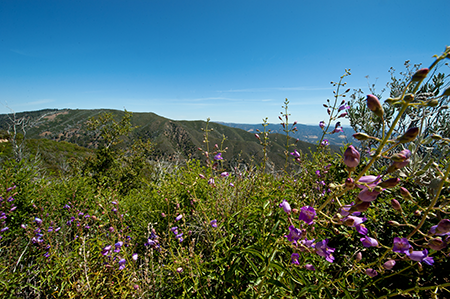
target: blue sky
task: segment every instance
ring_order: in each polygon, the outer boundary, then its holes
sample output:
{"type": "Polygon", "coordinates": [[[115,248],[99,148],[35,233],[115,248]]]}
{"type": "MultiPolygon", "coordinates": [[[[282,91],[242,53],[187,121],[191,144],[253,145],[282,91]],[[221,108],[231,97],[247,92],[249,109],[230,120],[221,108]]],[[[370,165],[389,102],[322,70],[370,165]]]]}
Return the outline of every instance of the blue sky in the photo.
{"type": "Polygon", "coordinates": [[[380,90],[389,79],[388,69],[392,66],[401,71],[405,59],[428,66],[432,61],[432,55],[441,53],[450,42],[449,1],[387,0],[359,1],[265,1],[235,0],[219,1],[151,1],[67,1],[40,1],[1,0],[0,5],[0,113],[27,111],[48,108],[70,108],[77,109],[109,108],[139,112],[152,112],[171,119],[224,121],[242,123],[260,123],[262,118],[269,117],[269,122],[276,123],[284,98],[289,98],[291,118],[301,123],[316,124],[327,116],[322,104],[333,97],[331,81],[337,81],[347,68],[351,69],[352,75],[346,79],[349,88],[361,88],[368,92],[367,83],[376,83],[380,90]]]}

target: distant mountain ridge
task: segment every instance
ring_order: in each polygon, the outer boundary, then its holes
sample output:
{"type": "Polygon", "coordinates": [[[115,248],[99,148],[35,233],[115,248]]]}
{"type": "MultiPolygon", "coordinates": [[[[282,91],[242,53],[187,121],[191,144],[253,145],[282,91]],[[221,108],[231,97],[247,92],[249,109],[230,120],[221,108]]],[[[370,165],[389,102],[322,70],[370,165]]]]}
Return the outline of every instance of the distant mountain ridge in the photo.
{"type": "MultiPolygon", "coordinates": [[[[301,124],[296,124],[295,127],[297,127],[298,131],[288,134],[292,137],[308,143],[316,144],[321,138],[323,133],[322,129],[318,126],[301,124]]],[[[323,138],[328,140],[330,144],[340,146],[347,143],[358,143],[357,139],[354,139],[352,135],[355,134],[354,130],[350,127],[343,127],[344,132],[335,134],[328,134],[323,138]]],[[[257,133],[256,129],[263,130],[262,124],[242,124],[238,123],[216,122],[216,123],[236,128],[239,128],[251,133],[257,133]]],[[[266,128],[271,131],[271,133],[285,134],[284,129],[281,124],[269,124],[266,128]]]]}
{"type": "MultiPolygon", "coordinates": [[[[155,159],[172,160],[194,158],[203,159],[199,149],[205,147],[203,129],[208,124],[204,121],[175,121],[160,116],[154,113],[132,113],[131,124],[137,127],[128,138],[124,140],[124,147],[130,144],[133,138],[139,138],[145,141],[149,139],[155,145],[153,154],[155,159]]],[[[122,118],[125,112],[117,110],[105,109],[48,109],[44,110],[17,113],[15,118],[28,117],[36,121],[35,126],[28,129],[26,137],[30,139],[47,139],[59,142],[63,141],[71,143],[87,148],[95,148],[88,130],[86,123],[90,118],[98,116],[105,112],[110,113],[118,120],[122,118]]],[[[263,157],[263,151],[262,146],[252,130],[256,131],[257,125],[225,124],[210,122],[208,127],[214,129],[209,133],[210,151],[212,151],[215,144],[220,145],[224,138],[223,147],[227,149],[223,155],[229,167],[243,162],[248,163],[260,164],[263,157]]],[[[277,169],[281,169],[285,161],[285,149],[286,139],[285,135],[279,134],[279,125],[268,125],[272,131],[269,136],[268,157],[271,165],[277,169]]],[[[307,153],[316,149],[316,145],[303,141],[304,137],[293,146],[288,151],[298,150],[307,153]]],[[[302,128],[308,128],[307,137],[318,132],[312,130],[312,126],[297,125],[299,132],[291,137],[302,136],[302,128]]],[[[0,114],[0,129],[7,130],[9,120],[7,114],[0,114]]],[[[337,151],[339,147],[331,145],[332,150],[337,151]]],[[[329,139],[331,143],[336,143],[333,139],[329,139]]]]}

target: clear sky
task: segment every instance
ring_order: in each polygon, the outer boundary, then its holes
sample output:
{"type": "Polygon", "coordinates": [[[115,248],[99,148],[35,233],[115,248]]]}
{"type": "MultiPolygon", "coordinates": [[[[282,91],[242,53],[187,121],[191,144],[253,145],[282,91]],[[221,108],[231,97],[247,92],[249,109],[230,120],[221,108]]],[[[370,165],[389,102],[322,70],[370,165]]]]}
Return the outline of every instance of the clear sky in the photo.
{"type": "Polygon", "coordinates": [[[67,0],[45,1],[1,0],[0,5],[0,113],[27,111],[48,108],[92,109],[97,108],[125,109],[135,112],[152,112],[171,119],[182,120],[206,120],[245,123],[260,123],[265,116],[275,124],[285,97],[290,100],[292,119],[301,123],[316,124],[327,116],[322,104],[333,97],[331,81],[337,81],[347,67],[353,74],[346,79],[349,88],[362,88],[368,93],[367,83],[376,83],[380,90],[389,79],[388,69],[392,66],[401,71],[405,59],[428,66],[432,61],[432,55],[441,53],[450,42],[450,1],[396,0],[290,1],[210,0],[206,1],[186,0],[131,1],[67,0]]]}

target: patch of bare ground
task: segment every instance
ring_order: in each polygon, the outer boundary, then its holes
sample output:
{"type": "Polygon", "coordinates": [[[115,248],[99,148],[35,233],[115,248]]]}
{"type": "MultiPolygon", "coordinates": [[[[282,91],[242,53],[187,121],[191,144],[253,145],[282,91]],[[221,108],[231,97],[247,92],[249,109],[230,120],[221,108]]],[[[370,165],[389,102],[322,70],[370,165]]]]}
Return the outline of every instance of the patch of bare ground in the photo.
{"type": "Polygon", "coordinates": [[[54,120],[58,115],[63,115],[68,114],[68,111],[61,111],[63,112],[58,112],[51,115],[48,115],[44,117],[46,119],[50,121],[54,120]]]}

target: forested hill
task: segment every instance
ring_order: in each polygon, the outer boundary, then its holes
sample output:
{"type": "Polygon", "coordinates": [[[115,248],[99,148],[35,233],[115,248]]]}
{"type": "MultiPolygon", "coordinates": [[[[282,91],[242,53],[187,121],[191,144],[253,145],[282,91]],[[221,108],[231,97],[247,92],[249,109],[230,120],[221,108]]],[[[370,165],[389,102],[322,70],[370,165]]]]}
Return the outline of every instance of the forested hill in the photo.
{"type": "MultiPolygon", "coordinates": [[[[149,112],[150,113],[133,113],[131,119],[132,125],[137,127],[128,138],[124,140],[124,147],[135,138],[139,138],[144,141],[149,140],[154,144],[153,158],[168,160],[183,159],[190,157],[200,158],[199,147],[204,148],[204,133],[202,129],[208,124],[204,121],[177,121],[168,119],[149,112]]],[[[47,139],[59,142],[63,141],[75,144],[87,148],[96,148],[86,124],[90,118],[99,116],[105,113],[111,113],[118,121],[125,115],[124,111],[104,109],[85,110],[80,108],[75,110],[69,109],[58,110],[53,109],[16,113],[16,119],[27,118],[29,125],[26,129],[26,139],[47,139]]],[[[258,164],[262,161],[263,153],[262,146],[252,130],[245,130],[231,126],[231,124],[224,125],[210,122],[208,127],[214,130],[209,133],[209,140],[212,148],[216,143],[220,146],[225,136],[223,147],[228,147],[223,156],[231,164],[241,162],[249,163],[253,161],[258,164]]],[[[281,169],[285,159],[284,154],[286,142],[286,136],[278,133],[270,134],[269,159],[277,169],[281,169]]],[[[308,153],[310,148],[315,151],[316,145],[304,141],[300,140],[295,145],[290,147],[290,151],[296,150],[308,153]]],[[[0,129],[6,131],[13,115],[0,114],[0,129]]],[[[297,135],[301,137],[303,126],[297,125],[299,131],[297,135]]],[[[332,150],[337,150],[338,146],[332,146],[332,150]]]]}

